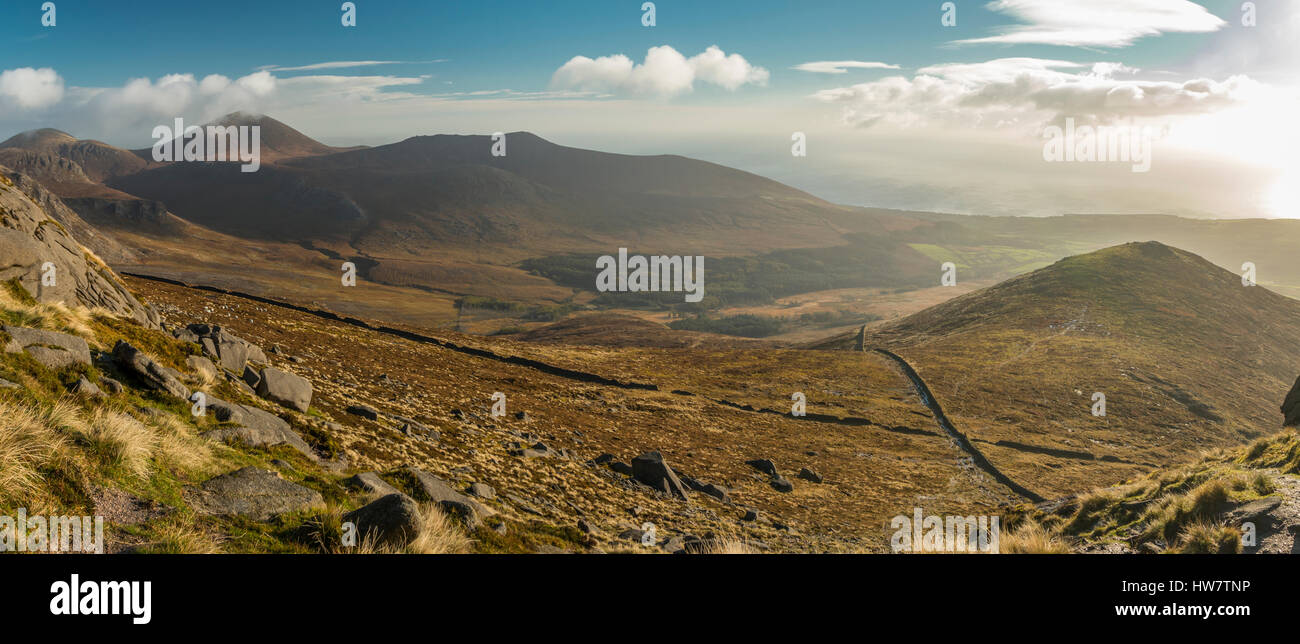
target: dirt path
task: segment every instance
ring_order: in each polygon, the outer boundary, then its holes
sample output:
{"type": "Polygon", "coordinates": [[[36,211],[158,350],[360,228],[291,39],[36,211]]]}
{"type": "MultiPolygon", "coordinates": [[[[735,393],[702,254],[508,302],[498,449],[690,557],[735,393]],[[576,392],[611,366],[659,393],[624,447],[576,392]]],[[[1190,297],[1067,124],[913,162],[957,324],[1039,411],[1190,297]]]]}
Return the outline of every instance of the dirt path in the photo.
{"type": "Polygon", "coordinates": [[[931,411],[940,427],[956,445],[959,449],[968,454],[975,466],[1015,493],[1035,503],[1044,502],[1044,498],[1012,480],[993,465],[951,422],[946,416],[938,402],[924,381],[910,364],[900,356],[884,349],[874,349],[874,351],[891,359],[909,379],[922,403],[931,411]]]}
{"type": "Polygon", "coordinates": [[[1267,525],[1257,524],[1258,547],[1254,548],[1247,547],[1243,550],[1248,553],[1265,554],[1300,554],[1300,487],[1300,480],[1295,477],[1281,474],[1273,470],[1267,473],[1272,479],[1283,502],[1267,515],[1271,519],[1267,525]]]}

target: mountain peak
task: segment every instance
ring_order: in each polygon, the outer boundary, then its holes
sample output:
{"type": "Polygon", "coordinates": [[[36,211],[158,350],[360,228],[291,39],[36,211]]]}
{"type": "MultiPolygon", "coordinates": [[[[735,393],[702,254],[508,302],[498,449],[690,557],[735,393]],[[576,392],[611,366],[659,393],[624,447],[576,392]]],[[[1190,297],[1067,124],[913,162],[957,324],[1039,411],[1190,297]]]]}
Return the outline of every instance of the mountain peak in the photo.
{"type": "Polygon", "coordinates": [[[340,151],[340,149],[323,144],[284,123],[266,115],[248,112],[238,111],[226,115],[206,125],[227,126],[255,126],[260,128],[261,155],[263,161],[272,161],[288,158],[328,154],[340,151]]]}
{"type": "Polygon", "coordinates": [[[63,131],[51,128],[42,128],[19,133],[0,144],[0,148],[23,148],[37,150],[64,143],[72,143],[78,141],[75,137],[63,131]]]}

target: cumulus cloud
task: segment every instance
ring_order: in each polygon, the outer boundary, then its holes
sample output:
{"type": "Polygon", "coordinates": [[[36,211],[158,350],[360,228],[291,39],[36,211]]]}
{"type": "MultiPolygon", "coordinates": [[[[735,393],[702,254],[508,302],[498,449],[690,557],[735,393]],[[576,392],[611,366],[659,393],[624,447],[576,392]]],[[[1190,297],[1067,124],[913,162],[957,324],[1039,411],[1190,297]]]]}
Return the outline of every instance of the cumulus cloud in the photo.
{"type": "Polygon", "coordinates": [[[716,46],[711,46],[698,55],[688,58],[669,45],[649,48],[643,63],[638,64],[628,57],[620,54],[593,59],[583,56],[576,56],[559,68],[552,76],[551,88],[651,97],[668,98],[692,91],[696,81],[733,91],[747,84],[766,85],[770,75],[766,69],[752,65],[742,56],[734,53],[729,55],[716,46]]]}
{"type": "Polygon", "coordinates": [[[797,65],[791,69],[805,72],[829,74],[843,74],[848,73],[849,69],[899,69],[899,66],[880,62],[852,61],[815,61],[797,65]]]}
{"type": "Polygon", "coordinates": [[[28,67],[0,72],[0,103],[7,103],[19,109],[38,109],[50,106],[62,100],[64,93],[64,81],[55,70],[48,68],[35,69],[28,67]]]}
{"type": "Polygon", "coordinates": [[[1090,0],[1086,3],[1075,0],[996,0],[985,5],[988,10],[1007,14],[1026,24],[1005,27],[1003,32],[993,36],[955,41],[959,44],[1045,44],[1073,46],[1127,47],[1141,38],[1169,33],[1209,33],[1223,28],[1227,23],[1199,5],[1188,0],[1090,0]]]}
{"type": "Polygon", "coordinates": [[[1013,127],[1037,127],[1046,121],[1069,117],[1087,121],[1108,122],[1126,118],[1154,118],[1211,113],[1242,104],[1258,85],[1245,76],[1233,76],[1222,82],[1199,78],[1182,82],[1154,81],[1115,78],[1135,74],[1137,70],[1118,63],[1081,64],[1068,61],[1027,58],[1009,58],[970,64],[945,64],[921,68],[913,78],[895,76],[868,83],[819,91],[813,97],[820,101],[842,106],[844,122],[864,128],[883,123],[904,126],[940,123],[974,126],[1013,127]]]}

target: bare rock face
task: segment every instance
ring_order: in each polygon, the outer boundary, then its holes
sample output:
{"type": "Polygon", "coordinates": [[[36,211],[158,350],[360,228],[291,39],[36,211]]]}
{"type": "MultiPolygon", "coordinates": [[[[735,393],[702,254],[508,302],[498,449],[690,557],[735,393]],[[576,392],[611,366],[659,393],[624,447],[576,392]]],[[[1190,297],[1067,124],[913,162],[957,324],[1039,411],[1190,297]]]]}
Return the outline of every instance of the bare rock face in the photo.
{"type": "Polygon", "coordinates": [[[196,506],[210,514],[246,516],[258,520],[266,520],[280,514],[325,506],[324,499],[319,492],[280,478],[277,473],[253,467],[246,467],[208,480],[196,491],[193,499],[196,506]]]}
{"type": "Polygon", "coordinates": [[[1300,426],[1300,379],[1297,379],[1295,384],[1286,397],[1281,409],[1284,416],[1284,426],[1300,426]]]}
{"type": "Polygon", "coordinates": [[[3,350],[8,353],[26,352],[49,369],[58,369],[78,364],[91,364],[91,357],[87,343],[82,338],[50,331],[8,326],[0,327],[10,340],[3,350]]]}
{"type": "Polygon", "coordinates": [[[343,516],[343,520],[354,524],[363,541],[368,539],[382,545],[401,548],[420,536],[423,524],[423,518],[417,503],[409,497],[400,493],[392,493],[381,497],[362,507],[343,516]]]}
{"type": "Polygon", "coordinates": [[[162,392],[183,400],[190,399],[190,390],[183,384],[180,373],[157,362],[125,341],[119,340],[112,352],[113,357],[118,366],[151,389],[162,392]]]}
{"type": "Polygon", "coordinates": [[[308,411],[313,393],[312,383],[303,377],[267,366],[261,373],[256,389],[258,395],[269,400],[304,413],[308,411]]]}
{"type": "MultiPolygon", "coordinates": [[[[115,315],[133,319],[149,328],[158,328],[159,321],[157,313],[141,304],[128,290],[112,270],[73,238],[67,227],[26,194],[4,171],[0,169],[0,282],[17,281],[28,293],[41,302],[104,309],[115,315]]],[[[49,196],[52,205],[58,198],[49,196]]]]}

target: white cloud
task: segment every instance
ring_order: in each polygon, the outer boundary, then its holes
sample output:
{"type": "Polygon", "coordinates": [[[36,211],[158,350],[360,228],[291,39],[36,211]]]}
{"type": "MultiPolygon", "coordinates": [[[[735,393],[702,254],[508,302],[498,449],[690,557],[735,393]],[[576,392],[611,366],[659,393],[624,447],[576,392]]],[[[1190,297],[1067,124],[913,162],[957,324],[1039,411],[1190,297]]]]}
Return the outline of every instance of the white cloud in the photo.
{"type": "Polygon", "coordinates": [[[593,59],[583,56],[575,56],[553,73],[551,88],[668,98],[692,91],[696,81],[721,87],[733,91],[747,84],[766,85],[770,75],[766,69],[754,66],[738,53],[728,55],[715,45],[688,59],[672,47],[666,45],[649,48],[643,63],[637,64],[625,55],[620,54],[593,59]]]}
{"type": "Polygon", "coordinates": [[[28,67],[3,71],[0,75],[0,103],[9,103],[21,109],[38,109],[50,106],[62,100],[64,93],[64,81],[55,70],[48,68],[35,69],[28,67]]]}
{"type": "Polygon", "coordinates": [[[1244,104],[1259,85],[1245,76],[1233,76],[1222,82],[1206,79],[1194,79],[1181,82],[1135,80],[1117,80],[1115,74],[1134,74],[1137,70],[1118,63],[1081,64],[1067,61],[1026,58],[1009,58],[971,64],[945,64],[921,68],[913,78],[897,76],[852,86],[822,90],[813,95],[819,101],[842,106],[844,122],[864,128],[880,124],[907,126],[935,123],[988,127],[1037,127],[1047,121],[1067,117],[1104,123],[1125,118],[1156,118],[1210,113],[1244,104]]]}
{"type": "Polygon", "coordinates": [[[446,58],[426,61],[378,61],[374,60],[360,61],[331,61],[299,66],[279,66],[273,65],[260,68],[266,71],[278,71],[282,72],[301,71],[314,71],[332,69],[342,69],[399,64],[418,64],[446,62],[446,58]]]}
{"type": "Polygon", "coordinates": [[[1045,44],[1069,46],[1127,47],[1140,38],[1170,33],[1207,33],[1217,31],[1226,26],[1225,22],[1198,4],[1185,0],[1090,0],[1086,2],[1075,0],[996,0],[985,5],[988,10],[1008,14],[1026,24],[1008,27],[995,36],[955,41],[959,44],[1045,44]]]}
{"type": "Polygon", "coordinates": [[[791,69],[805,72],[829,74],[843,74],[848,73],[849,69],[899,69],[899,66],[880,62],[850,61],[815,61],[797,65],[791,69]]]}

